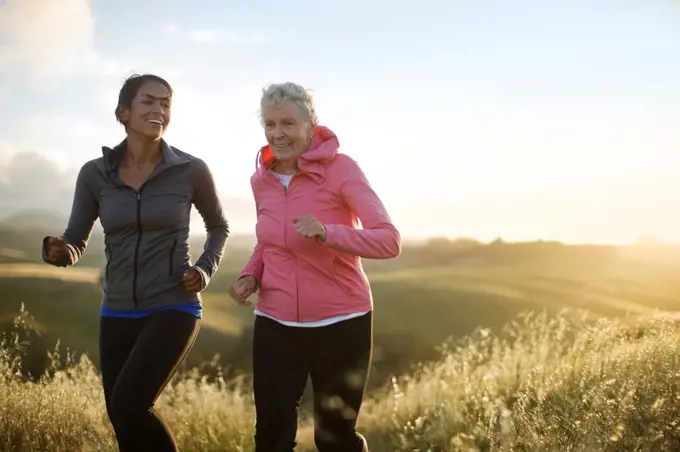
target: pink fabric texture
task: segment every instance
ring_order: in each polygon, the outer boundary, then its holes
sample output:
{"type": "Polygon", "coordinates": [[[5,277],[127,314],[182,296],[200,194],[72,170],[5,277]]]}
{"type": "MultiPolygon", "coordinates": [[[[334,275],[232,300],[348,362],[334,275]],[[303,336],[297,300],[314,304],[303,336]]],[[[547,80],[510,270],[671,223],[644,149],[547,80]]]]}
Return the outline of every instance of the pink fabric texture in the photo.
{"type": "Polygon", "coordinates": [[[299,172],[293,176],[287,191],[268,169],[275,163],[270,147],[264,146],[258,154],[258,166],[251,178],[251,186],[257,208],[256,245],[249,261],[242,270],[240,276],[252,275],[257,279],[259,287],[257,309],[282,321],[308,322],[373,309],[373,299],[369,283],[359,258],[388,259],[397,257],[401,251],[401,237],[382,203],[357,163],[346,155],[338,152],[339,140],[331,130],[317,125],[309,150],[298,158],[299,172]],[[293,220],[311,213],[326,227],[327,240],[322,245],[313,239],[300,236],[295,230],[293,220]]]}

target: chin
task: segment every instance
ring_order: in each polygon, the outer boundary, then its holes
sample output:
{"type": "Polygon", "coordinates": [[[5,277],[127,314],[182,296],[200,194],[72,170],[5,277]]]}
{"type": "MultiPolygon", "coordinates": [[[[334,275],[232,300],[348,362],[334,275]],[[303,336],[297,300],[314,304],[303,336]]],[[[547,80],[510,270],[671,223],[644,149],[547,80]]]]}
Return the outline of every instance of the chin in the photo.
{"type": "Polygon", "coordinates": [[[164,133],[164,130],[160,129],[162,130],[157,130],[149,131],[143,134],[148,138],[153,140],[157,140],[161,139],[164,133]]]}
{"type": "Polygon", "coordinates": [[[282,162],[291,161],[295,159],[295,154],[291,152],[279,153],[281,152],[273,152],[274,155],[277,160],[282,162]]]}

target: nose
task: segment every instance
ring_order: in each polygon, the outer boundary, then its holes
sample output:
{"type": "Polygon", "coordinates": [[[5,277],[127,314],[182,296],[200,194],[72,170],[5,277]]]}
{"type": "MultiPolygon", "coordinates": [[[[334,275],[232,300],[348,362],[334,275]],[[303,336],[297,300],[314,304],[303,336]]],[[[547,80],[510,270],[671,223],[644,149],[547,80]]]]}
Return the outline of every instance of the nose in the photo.
{"type": "Polygon", "coordinates": [[[273,134],[274,138],[281,138],[285,136],[283,126],[282,126],[278,124],[274,126],[273,134]]]}

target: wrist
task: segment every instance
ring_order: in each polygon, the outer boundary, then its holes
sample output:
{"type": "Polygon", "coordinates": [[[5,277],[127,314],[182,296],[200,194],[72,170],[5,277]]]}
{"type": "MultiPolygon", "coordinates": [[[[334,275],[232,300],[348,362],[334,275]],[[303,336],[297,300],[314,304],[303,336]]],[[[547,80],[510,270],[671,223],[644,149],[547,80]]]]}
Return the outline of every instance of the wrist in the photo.
{"type": "Polygon", "coordinates": [[[318,243],[322,244],[326,242],[327,236],[327,229],[325,224],[320,225],[322,226],[323,231],[321,235],[317,236],[316,240],[317,240],[318,243]]]}

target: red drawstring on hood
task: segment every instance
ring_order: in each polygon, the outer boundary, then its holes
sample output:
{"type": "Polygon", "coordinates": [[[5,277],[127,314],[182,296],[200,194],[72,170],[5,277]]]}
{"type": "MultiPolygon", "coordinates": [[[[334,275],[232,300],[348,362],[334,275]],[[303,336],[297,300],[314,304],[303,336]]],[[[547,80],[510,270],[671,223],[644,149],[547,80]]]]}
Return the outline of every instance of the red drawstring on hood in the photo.
{"type": "MultiPolygon", "coordinates": [[[[313,135],[308,151],[298,157],[298,164],[301,170],[308,172],[315,163],[326,163],[332,161],[338,153],[339,147],[339,140],[333,131],[324,126],[319,125],[314,128],[313,135]]],[[[268,170],[276,163],[276,159],[270,145],[265,145],[258,152],[256,158],[256,171],[268,170]]]]}

